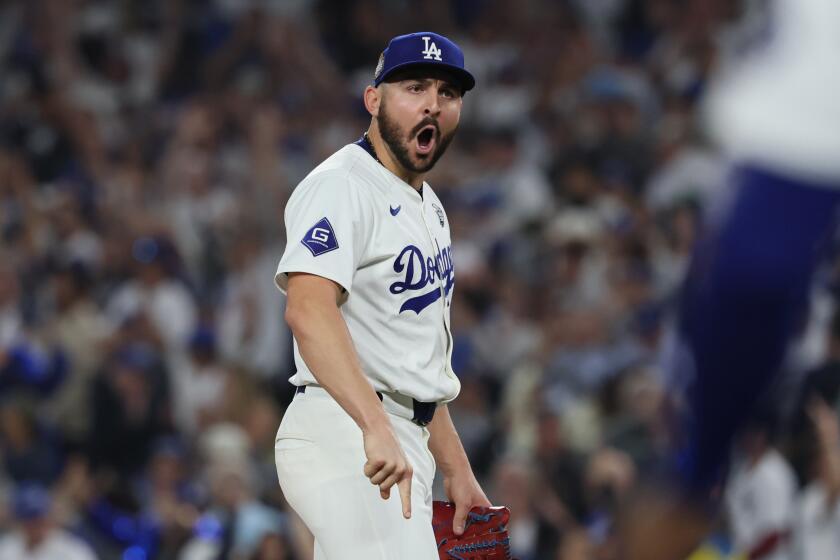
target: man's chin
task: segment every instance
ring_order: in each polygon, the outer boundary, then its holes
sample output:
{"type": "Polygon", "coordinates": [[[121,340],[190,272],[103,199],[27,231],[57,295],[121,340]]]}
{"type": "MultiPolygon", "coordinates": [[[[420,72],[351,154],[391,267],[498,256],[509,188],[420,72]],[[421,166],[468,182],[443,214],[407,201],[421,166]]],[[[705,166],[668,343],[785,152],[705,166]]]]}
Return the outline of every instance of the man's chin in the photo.
{"type": "Polygon", "coordinates": [[[430,171],[434,167],[435,163],[433,155],[434,153],[424,155],[424,157],[415,156],[413,163],[414,165],[414,169],[416,172],[423,173],[430,171]]]}
{"type": "Polygon", "coordinates": [[[411,173],[420,174],[426,173],[433,169],[437,161],[442,156],[442,148],[445,149],[445,146],[435,145],[431,151],[424,153],[417,150],[413,142],[401,145],[399,150],[391,149],[397,160],[402,167],[411,173]]]}
{"type": "Polygon", "coordinates": [[[410,152],[410,159],[415,172],[428,172],[434,167],[439,157],[438,153],[440,149],[440,146],[435,146],[432,150],[426,153],[422,153],[413,148],[410,152]]]}

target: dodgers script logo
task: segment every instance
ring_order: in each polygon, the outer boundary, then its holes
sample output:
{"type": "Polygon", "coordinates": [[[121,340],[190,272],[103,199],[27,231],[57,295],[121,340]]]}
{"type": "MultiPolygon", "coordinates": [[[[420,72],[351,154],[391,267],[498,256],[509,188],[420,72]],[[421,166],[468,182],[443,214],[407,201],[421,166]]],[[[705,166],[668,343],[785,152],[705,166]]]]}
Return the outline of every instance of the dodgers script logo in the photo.
{"type": "Polygon", "coordinates": [[[389,289],[392,294],[401,294],[407,291],[417,292],[424,291],[426,292],[405,301],[400,308],[400,313],[407,310],[413,311],[419,315],[423,310],[441,297],[441,289],[437,284],[438,280],[444,283],[444,292],[448,296],[454,284],[454,268],[452,258],[451,245],[445,248],[432,257],[425,257],[420,249],[410,244],[402,250],[395,260],[393,266],[394,271],[403,275],[403,279],[392,284],[389,289]]]}

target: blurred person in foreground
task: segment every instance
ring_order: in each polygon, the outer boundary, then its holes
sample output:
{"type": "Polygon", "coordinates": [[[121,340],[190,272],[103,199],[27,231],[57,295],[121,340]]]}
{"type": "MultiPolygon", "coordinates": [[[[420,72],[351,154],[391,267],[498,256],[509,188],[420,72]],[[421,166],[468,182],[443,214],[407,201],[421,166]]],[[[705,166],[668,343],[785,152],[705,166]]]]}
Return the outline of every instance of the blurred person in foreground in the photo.
{"type": "Polygon", "coordinates": [[[832,0],[777,0],[767,5],[765,26],[734,72],[724,74],[707,99],[710,128],[732,158],[727,190],[719,206],[712,209],[696,247],[682,295],[676,372],[680,377],[679,429],[672,479],[678,491],[659,485],[633,504],[621,520],[625,559],[674,560],[684,558],[710,528],[717,507],[712,492],[723,480],[732,441],[779,370],[786,351],[806,311],[810,285],[834,227],[840,200],[840,75],[835,71],[840,57],[839,40],[840,4],[832,0]]]}
{"type": "Polygon", "coordinates": [[[296,393],[282,420],[275,445],[277,472],[285,497],[315,536],[315,559],[425,560],[438,555],[432,525],[432,486],[436,465],[442,469],[447,496],[456,506],[452,531],[462,535],[469,508],[490,505],[474,475],[446,405],[459,394],[460,383],[451,366],[453,341],[449,325],[454,277],[449,223],[439,198],[424,179],[444,152],[457,131],[464,95],[476,82],[465,68],[462,50],[449,39],[429,31],[394,37],[380,58],[372,85],[366,87],[362,98],[372,121],[361,139],[340,149],[310,173],[294,191],[285,210],[288,245],[277,269],[276,282],[287,294],[286,319],[295,337],[296,393]]]}
{"type": "Polygon", "coordinates": [[[788,452],[801,484],[794,515],[792,547],[797,560],[815,560],[832,557],[840,548],[840,427],[838,423],[838,406],[840,402],[840,313],[835,311],[830,328],[826,361],[815,369],[809,372],[803,381],[791,418],[787,444],[788,452]]]}
{"type": "Polygon", "coordinates": [[[836,409],[831,407],[819,396],[811,394],[806,410],[810,426],[810,432],[806,437],[814,442],[815,454],[808,469],[807,478],[797,504],[793,538],[793,549],[798,560],[817,560],[833,557],[840,548],[840,426],[836,409]]]}
{"type": "Polygon", "coordinates": [[[15,488],[12,500],[12,512],[18,523],[18,529],[0,538],[0,557],[4,560],[95,560],[96,556],[92,550],[83,540],[56,526],[50,517],[51,501],[47,488],[33,483],[24,483],[15,488]]]}
{"type": "Polygon", "coordinates": [[[754,560],[784,560],[789,558],[796,491],[796,479],[793,470],[785,458],[775,447],[776,419],[774,414],[764,406],[759,406],[757,412],[747,420],[736,440],[732,467],[723,496],[726,507],[727,519],[736,550],[748,558],[754,560]]]}

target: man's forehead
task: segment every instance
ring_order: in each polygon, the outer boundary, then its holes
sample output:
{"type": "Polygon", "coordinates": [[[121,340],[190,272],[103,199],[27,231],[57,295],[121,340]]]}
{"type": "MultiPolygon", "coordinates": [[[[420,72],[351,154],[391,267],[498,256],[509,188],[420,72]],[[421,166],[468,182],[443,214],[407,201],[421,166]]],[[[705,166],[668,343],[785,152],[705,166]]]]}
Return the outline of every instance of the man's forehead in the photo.
{"type": "Polygon", "coordinates": [[[454,73],[438,67],[418,65],[394,71],[386,80],[386,82],[396,82],[410,80],[440,80],[453,87],[461,90],[461,84],[457,77],[454,73]]]}

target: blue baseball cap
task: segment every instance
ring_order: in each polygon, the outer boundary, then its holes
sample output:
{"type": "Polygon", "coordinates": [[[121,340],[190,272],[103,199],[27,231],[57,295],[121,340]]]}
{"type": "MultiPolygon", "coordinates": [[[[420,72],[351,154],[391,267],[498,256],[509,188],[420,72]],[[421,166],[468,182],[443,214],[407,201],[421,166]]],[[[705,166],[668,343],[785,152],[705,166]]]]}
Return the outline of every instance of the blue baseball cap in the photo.
{"type": "Polygon", "coordinates": [[[377,86],[396,70],[412,66],[424,66],[441,68],[450,71],[456,78],[460,84],[463,92],[471,90],[475,85],[475,80],[471,73],[465,69],[463,53],[458,45],[444,36],[431,32],[418,32],[394,37],[380,56],[374,75],[374,85],[377,86]]]}

